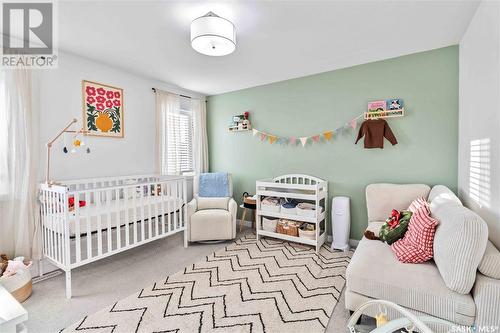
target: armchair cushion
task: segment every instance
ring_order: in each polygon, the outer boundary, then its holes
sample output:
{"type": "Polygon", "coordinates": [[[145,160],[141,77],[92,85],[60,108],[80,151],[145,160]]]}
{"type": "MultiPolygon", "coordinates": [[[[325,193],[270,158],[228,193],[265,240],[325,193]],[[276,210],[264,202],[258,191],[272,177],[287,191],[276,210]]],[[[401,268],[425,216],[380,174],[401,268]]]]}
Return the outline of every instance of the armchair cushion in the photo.
{"type": "Polygon", "coordinates": [[[233,229],[235,229],[232,224],[232,218],[231,214],[228,210],[216,209],[206,209],[204,210],[200,210],[191,216],[190,221],[190,241],[198,241],[217,240],[230,239],[234,238],[233,233],[233,229]]]}
{"type": "Polygon", "coordinates": [[[220,209],[227,210],[228,208],[229,197],[198,197],[197,201],[198,209],[198,210],[215,209],[220,209]]]}

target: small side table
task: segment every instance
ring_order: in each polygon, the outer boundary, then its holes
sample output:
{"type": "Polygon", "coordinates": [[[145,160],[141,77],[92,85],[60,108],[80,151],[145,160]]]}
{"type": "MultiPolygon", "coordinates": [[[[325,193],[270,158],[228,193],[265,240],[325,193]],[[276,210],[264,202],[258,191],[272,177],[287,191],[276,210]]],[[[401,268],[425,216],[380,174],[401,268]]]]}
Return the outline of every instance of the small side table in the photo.
{"type": "Polygon", "coordinates": [[[240,221],[240,229],[239,231],[241,232],[243,227],[243,223],[244,223],[247,212],[247,210],[253,211],[253,215],[254,219],[252,221],[252,228],[255,228],[256,222],[256,218],[255,209],[245,207],[242,203],[239,207],[243,209],[243,213],[242,217],[240,221]]]}

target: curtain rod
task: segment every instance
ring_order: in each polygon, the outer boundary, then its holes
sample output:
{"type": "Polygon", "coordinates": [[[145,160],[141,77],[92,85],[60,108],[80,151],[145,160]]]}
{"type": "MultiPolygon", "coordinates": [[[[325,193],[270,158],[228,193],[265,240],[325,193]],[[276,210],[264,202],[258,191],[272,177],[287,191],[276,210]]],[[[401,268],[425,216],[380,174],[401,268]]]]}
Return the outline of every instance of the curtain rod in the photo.
{"type": "MultiPolygon", "coordinates": [[[[193,97],[184,95],[180,94],[177,94],[181,97],[187,98],[191,99],[193,97]]],[[[157,91],[157,89],[156,88],[152,88],[152,90],[155,94],[157,91]]]]}

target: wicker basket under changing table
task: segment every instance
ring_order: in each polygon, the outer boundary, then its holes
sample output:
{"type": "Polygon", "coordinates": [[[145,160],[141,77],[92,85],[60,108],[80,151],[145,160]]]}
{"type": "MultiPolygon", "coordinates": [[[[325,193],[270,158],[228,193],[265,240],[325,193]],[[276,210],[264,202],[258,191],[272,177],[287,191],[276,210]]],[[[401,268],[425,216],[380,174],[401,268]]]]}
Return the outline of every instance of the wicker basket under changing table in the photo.
{"type": "Polygon", "coordinates": [[[292,220],[280,219],[277,224],[276,228],[276,232],[279,233],[297,237],[299,236],[299,229],[302,224],[302,222],[294,221],[292,220]]]}

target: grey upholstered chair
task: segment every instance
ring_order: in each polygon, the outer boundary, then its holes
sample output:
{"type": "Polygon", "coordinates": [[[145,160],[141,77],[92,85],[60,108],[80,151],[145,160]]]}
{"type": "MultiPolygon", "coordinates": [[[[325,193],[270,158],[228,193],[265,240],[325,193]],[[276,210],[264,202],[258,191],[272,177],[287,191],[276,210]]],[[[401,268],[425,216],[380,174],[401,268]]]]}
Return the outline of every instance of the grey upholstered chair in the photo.
{"type": "Polygon", "coordinates": [[[236,225],[237,203],[233,198],[232,177],[228,174],[229,197],[201,197],[198,195],[199,191],[199,175],[194,176],[193,185],[193,200],[188,204],[187,225],[188,241],[192,242],[201,241],[227,240],[236,238],[236,225]]]}

